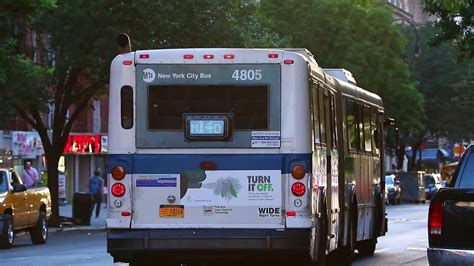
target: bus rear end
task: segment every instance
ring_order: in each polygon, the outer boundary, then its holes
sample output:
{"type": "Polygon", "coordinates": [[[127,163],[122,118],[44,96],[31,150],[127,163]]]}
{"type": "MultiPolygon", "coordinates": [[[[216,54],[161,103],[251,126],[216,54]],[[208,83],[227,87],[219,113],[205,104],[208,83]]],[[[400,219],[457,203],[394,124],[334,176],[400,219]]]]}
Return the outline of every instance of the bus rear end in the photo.
{"type": "MultiPolygon", "coordinates": [[[[116,261],[133,261],[146,255],[159,254],[161,259],[242,256],[254,257],[272,252],[308,254],[310,220],[309,191],[310,151],[306,150],[304,142],[309,142],[309,126],[303,126],[308,118],[301,114],[297,122],[285,105],[305,109],[305,104],[297,105],[297,93],[284,91],[282,83],[291,83],[283,75],[292,75],[295,81],[298,67],[306,75],[305,62],[296,54],[283,58],[286,52],[265,50],[189,49],[141,51],[120,55],[113,61],[111,70],[109,140],[109,187],[108,250],[116,261]],[[298,140],[295,127],[306,133],[298,140]]],[[[295,90],[305,90],[304,86],[295,90]]]]}

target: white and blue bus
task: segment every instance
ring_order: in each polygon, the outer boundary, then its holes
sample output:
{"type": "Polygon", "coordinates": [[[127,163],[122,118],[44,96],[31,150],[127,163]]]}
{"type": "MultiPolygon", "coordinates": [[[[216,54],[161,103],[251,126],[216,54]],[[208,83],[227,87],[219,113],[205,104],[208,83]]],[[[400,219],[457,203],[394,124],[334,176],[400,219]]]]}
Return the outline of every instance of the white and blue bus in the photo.
{"type": "Polygon", "coordinates": [[[384,199],[382,122],[383,107],[381,98],[358,87],[348,71],[335,69],[323,70],[305,49],[168,49],[129,52],[118,55],[112,62],[110,79],[108,200],[107,251],[118,261],[135,263],[154,255],[161,262],[177,263],[200,258],[276,258],[282,255],[323,264],[327,253],[341,250],[341,258],[349,259],[356,248],[363,254],[373,254],[377,237],[386,234],[386,225],[384,199]]]}

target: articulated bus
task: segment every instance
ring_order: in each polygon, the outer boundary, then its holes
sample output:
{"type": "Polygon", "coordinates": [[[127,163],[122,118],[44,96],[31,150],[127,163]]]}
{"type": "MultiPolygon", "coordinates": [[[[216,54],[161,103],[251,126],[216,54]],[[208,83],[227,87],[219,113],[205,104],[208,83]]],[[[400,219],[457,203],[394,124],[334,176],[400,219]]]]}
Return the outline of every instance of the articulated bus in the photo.
{"type": "Polygon", "coordinates": [[[183,263],[206,258],[235,258],[244,259],[290,257],[321,265],[325,263],[326,254],[340,252],[339,258],[348,261],[356,248],[360,254],[372,255],[378,238],[386,233],[383,169],[383,105],[380,97],[358,87],[350,72],[340,69],[322,69],[306,49],[164,49],[120,53],[112,62],[110,79],[108,200],[107,249],[116,261],[136,263],[155,256],[155,262],[183,263]]]}

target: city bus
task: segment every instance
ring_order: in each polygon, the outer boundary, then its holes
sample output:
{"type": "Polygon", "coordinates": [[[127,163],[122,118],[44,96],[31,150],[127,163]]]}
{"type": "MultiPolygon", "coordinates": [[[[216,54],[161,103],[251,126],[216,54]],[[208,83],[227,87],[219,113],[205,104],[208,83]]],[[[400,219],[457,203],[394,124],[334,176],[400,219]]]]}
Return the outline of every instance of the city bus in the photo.
{"type": "Polygon", "coordinates": [[[240,260],[291,258],[321,265],[325,263],[326,254],[340,251],[340,258],[348,262],[357,248],[362,255],[374,253],[377,238],[386,233],[383,169],[383,105],[380,97],[358,87],[350,72],[342,69],[322,69],[306,49],[161,49],[123,52],[113,59],[110,72],[109,113],[107,249],[116,262],[142,262],[147,259],[174,264],[210,259],[236,258],[240,260]]]}

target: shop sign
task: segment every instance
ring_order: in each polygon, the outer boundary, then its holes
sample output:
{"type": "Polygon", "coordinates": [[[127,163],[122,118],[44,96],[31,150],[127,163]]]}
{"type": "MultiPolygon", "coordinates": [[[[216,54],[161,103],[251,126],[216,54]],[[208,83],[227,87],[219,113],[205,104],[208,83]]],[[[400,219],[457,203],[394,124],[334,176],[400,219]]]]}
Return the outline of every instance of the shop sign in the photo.
{"type": "Polygon", "coordinates": [[[12,131],[12,152],[14,156],[19,156],[23,157],[32,158],[43,155],[43,146],[40,138],[38,132],[28,131],[12,131]]]}
{"type": "Polygon", "coordinates": [[[80,154],[97,154],[102,152],[101,145],[101,135],[70,135],[64,149],[64,153],[67,154],[75,153],[80,154]]]}

